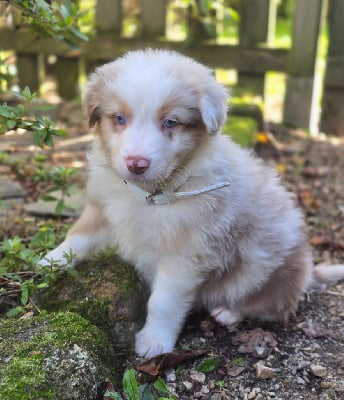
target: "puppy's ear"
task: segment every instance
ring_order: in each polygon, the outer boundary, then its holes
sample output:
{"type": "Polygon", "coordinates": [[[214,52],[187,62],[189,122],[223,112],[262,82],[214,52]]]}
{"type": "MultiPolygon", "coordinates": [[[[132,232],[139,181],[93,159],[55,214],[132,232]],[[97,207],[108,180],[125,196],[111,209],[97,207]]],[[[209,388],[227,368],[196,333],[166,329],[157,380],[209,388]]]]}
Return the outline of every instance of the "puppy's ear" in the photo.
{"type": "Polygon", "coordinates": [[[200,101],[200,108],[202,116],[203,121],[206,127],[207,131],[210,135],[216,135],[224,124],[226,120],[227,114],[227,93],[224,87],[218,83],[213,79],[206,87],[200,101]]]}
{"type": "Polygon", "coordinates": [[[94,127],[96,123],[100,120],[101,116],[101,112],[100,103],[101,93],[104,87],[104,82],[102,76],[98,73],[97,69],[96,72],[91,75],[89,80],[86,85],[84,90],[83,107],[88,118],[89,126],[90,128],[94,127]]]}

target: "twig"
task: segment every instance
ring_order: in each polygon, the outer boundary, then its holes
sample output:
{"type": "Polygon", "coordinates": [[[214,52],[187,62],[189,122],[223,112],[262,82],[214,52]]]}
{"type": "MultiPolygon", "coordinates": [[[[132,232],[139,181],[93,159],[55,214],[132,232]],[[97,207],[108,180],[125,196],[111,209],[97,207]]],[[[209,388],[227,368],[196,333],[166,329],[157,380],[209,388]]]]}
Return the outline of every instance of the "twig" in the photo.
{"type": "Polygon", "coordinates": [[[329,290],[326,290],[325,293],[336,296],[344,297],[344,293],[340,292],[333,291],[329,290]]]}

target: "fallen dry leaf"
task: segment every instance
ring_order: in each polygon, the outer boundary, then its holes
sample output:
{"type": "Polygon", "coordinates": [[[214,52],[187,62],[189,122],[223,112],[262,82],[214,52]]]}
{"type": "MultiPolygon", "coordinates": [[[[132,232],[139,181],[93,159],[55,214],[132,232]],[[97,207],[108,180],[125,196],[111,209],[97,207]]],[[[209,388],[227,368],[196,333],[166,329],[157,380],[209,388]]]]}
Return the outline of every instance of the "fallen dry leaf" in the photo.
{"type": "Polygon", "coordinates": [[[302,172],[303,176],[310,178],[316,178],[321,176],[321,172],[315,167],[311,166],[305,166],[302,172]]]}
{"type": "Polygon", "coordinates": [[[314,235],[310,240],[311,245],[315,247],[324,247],[329,248],[332,250],[344,250],[344,241],[336,241],[335,238],[329,235],[314,235]]]}
{"type": "Polygon", "coordinates": [[[309,212],[313,212],[317,210],[320,206],[320,201],[316,199],[310,191],[306,190],[303,190],[298,193],[298,198],[301,205],[301,206],[309,212]]]}
{"type": "Polygon", "coordinates": [[[232,366],[228,366],[226,369],[226,372],[228,376],[233,377],[235,377],[241,374],[246,368],[242,366],[236,365],[232,366]]]}
{"type": "Polygon", "coordinates": [[[333,237],[329,235],[315,235],[317,236],[313,236],[310,240],[311,245],[315,247],[320,247],[333,246],[335,242],[333,237]]]}
{"type": "Polygon", "coordinates": [[[271,354],[278,344],[275,333],[269,331],[265,331],[261,328],[257,328],[250,331],[238,332],[236,336],[233,339],[233,344],[240,345],[237,352],[244,353],[251,353],[254,357],[259,358],[263,358],[271,354]]]}
{"type": "Polygon", "coordinates": [[[132,367],[140,372],[143,372],[153,376],[157,376],[163,371],[170,368],[174,367],[186,361],[199,357],[207,353],[203,350],[197,350],[199,351],[187,352],[175,352],[165,353],[149,359],[142,363],[132,367]]]}
{"type": "Polygon", "coordinates": [[[314,321],[306,321],[300,324],[299,325],[299,326],[306,335],[307,336],[311,338],[316,338],[325,337],[330,338],[328,337],[332,337],[335,335],[333,333],[318,322],[314,321]]]}

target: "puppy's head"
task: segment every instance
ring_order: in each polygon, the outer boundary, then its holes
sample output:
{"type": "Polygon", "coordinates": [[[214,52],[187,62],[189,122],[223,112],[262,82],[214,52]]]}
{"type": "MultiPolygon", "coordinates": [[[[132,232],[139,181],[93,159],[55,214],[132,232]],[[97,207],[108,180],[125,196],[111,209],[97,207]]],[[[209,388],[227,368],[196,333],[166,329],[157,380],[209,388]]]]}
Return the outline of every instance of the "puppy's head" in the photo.
{"type": "Polygon", "coordinates": [[[226,120],[226,93],[223,87],[217,83],[209,69],[189,58],[173,52],[158,50],[128,52],[124,57],[98,68],[91,76],[85,90],[84,107],[88,116],[90,127],[94,127],[100,136],[105,153],[115,171],[121,178],[146,182],[161,182],[167,179],[174,170],[183,165],[200,143],[207,140],[218,132],[226,120]]]}

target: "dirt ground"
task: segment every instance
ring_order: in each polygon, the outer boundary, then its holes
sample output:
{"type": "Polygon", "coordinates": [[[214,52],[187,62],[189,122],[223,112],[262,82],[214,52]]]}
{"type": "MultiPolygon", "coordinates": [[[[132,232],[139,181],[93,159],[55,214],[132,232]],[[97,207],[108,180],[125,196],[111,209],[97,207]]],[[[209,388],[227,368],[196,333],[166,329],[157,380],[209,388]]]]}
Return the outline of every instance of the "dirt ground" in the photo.
{"type": "MultiPolygon", "coordinates": [[[[204,349],[209,359],[217,359],[213,371],[199,372],[197,368],[202,360],[185,363],[167,375],[168,386],[180,399],[208,399],[212,400],[241,399],[344,399],[344,284],[340,283],[320,293],[310,293],[301,304],[295,318],[285,326],[274,323],[263,323],[259,321],[245,321],[229,332],[224,328],[217,326],[207,315],[196,315],[189,318],[178,344],[180,350],[204,349]]],[[[324,137],[310,138],[303,132],[275,125],[270,127],[270,136],[262,136],[256,145],[256,152],[280,172],[284,183],[295,195],[307,221],[315,263],[344,263],[344,139],[324,137]]],[[[27,194],[14,205],[0,209],[0,239],[18,234],[22,237],[31,235],[42,217],[29,217],[30,224],[25,224],[23,217],[28,217],[22,206],[37,199],[35,192],[38,188],[30,183],[30,159],[33,154],[29,138],[12,134],[1,138],[1,149],[14,157],[26,159],[27,179],[23,176],[19,177],[7,165],[0,165],[1,174],[12,180],[19,180],[27,194]]],[[[80,105],[65,105],[58,110],[58,120],[67,127],[71,137],[58,143],[55,150],[49,154],[51,162],[57,165],[61,163],[82,168],[76,182],[81,188],[85,181],[85,152],[91,139],[87,134],[86,122],[79,112],[80,105]]]]}

